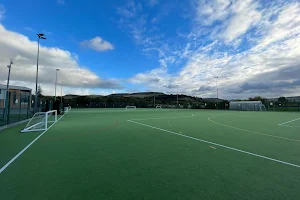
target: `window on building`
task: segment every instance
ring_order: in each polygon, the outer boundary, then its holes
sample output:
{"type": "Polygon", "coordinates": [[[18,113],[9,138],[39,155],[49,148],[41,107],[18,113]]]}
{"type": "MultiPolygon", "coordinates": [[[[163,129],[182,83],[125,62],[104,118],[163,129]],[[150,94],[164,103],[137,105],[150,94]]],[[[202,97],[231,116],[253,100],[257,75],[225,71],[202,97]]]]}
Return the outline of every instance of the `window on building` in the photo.
{"type": "Polygon", "coordinates": [[[29,93],[25,92],[21,92],[21,98],[20,96],[21,101],[20,99],[21,103],[22,104],[27,104],[29,101],[29,93]]]}
{"type": "Polygon", "coordinates": [[[17,96],[16,91],[14,91],[13,94],[13,104],[16,104],[17,96]]]}

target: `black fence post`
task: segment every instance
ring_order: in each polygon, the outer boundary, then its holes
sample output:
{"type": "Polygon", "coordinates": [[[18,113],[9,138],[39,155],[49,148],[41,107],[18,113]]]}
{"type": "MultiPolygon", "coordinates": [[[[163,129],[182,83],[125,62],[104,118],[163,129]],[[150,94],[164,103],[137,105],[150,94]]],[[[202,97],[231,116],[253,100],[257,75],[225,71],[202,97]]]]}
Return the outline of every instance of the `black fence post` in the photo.
{"type": "Polygon", "coordinates": [[[26,94],[27,106],[27,120],[29,117],[30,108],[31,106],[30,107],[31,100],[30,95],[32,94],[28,95],[28,97],[26,94]]]}
{"type": "Polygon", "coordinates": [[[18,119],[20,122],[21,118],[21,111],[22,113],[21,105],[21,101],[22,95],[21,97],[22,93],[20,90],[20,92],[19,95],[20,93],[19,98],[19,119],[18,119]]]}
{"type": "Polygon", "coordinates": [[[285,103],[285,111],[287,111],[287,105],[285,103]]]}
{"type": "Polygon", "coordinates": [[[7,113],[6,120],[6,124],[9,124],[10,119],[9,115],[10,117],[10,101],[11,97],[10,99],[11,95],[11,92],[9,92],[8,95],[8,102],[7,106],[8,104],[7,110],[8,108],[7,113]]]}

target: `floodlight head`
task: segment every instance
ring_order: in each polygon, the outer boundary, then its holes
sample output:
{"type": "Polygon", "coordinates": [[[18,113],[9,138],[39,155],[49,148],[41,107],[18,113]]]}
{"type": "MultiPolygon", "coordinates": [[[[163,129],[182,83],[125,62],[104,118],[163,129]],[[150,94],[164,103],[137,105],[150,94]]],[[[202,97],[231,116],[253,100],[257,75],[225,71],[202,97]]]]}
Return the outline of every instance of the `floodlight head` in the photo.
{"type": "Polygon", "coordinates": [[[46,40],[46,38],[44,37],[42,37],[40,38],[46,40]]]}
{"type": "Polygon", "coordinates": [[[11,65],[7,65],[7,66],[10,70],[11,66],[11,65]]]}
{"type": "Polygon", "coordinates": [[[56,69],[56,71],[60,71],[60,69],[56,69]]]}
{"type": "Polygon", "coordinates": [[[13,64],[13,59],[11,58],[10,60],[10,64],[13,64]]]}
{"type": "Polygon", "coordinates": [[[40,37],[43,37],[45,35],[42,33],[36,34],[40,37]]]}

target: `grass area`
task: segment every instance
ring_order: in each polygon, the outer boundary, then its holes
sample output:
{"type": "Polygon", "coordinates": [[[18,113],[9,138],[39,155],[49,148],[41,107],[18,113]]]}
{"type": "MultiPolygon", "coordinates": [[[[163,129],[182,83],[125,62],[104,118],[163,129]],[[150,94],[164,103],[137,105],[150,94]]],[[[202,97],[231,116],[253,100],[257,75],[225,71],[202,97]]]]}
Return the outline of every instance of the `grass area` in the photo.
{"type": "MultiPolygon", "coordinates": [[[[0,174],[0,200],[19,199],[70,199],[74,200],[81,199],[139,199],[231,199],[299,199],[300,171],[300,120],[294,120],[300,117],[300,113],[266,112],[246,112],[199,110],[139,109],[135,110],[113,109],[74,109],[67,114],[0,174]],[[277,125],[289,121],[293,121],[282,125],[277,125]]],[[[21,125],[0,132],[0,165],[1,167],[41,133],[19,133],[25,125],[21,125]]]]}

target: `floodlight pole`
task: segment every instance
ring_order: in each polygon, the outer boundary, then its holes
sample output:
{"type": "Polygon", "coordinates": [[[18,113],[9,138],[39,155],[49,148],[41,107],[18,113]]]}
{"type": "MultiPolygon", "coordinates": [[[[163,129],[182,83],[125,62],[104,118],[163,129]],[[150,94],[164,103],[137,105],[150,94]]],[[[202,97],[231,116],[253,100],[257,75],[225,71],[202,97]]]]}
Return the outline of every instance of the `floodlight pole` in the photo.
{"type": "Polygon", "coordinates": [[[13,64],[13,60],[11,57],[10,62],[11,63],[7,66],[9,69],[7,83],[6,92],[5,105],[5,109],[4,116],[5,114],[6,124],[7,124],[8,115],[8,111],[9,99],[8,100],[9,96],[9,83],[10,79],[11,65],[13,64]]]}
{"type": "Polygon", "coordinates": [[[39,49],[40,39],[45,39],[43,40],[47,39],[44,37],[43,38],[44,34],[40,33],[38,35],[37,33],[38,39],[38,47],[37,60],[37,64],[36,79],[36,86],[35,101],[35,105],[34,109],[36,113],[37,111],[37,103],[38,97],[37,99],[38,93],[38,70],[39,54],[39,49]]]}
{"type": "Polygon", "coordinates": [[[179,107],[178,102],[178,84],[177,87],[177,109],[179,107]]]}
{"type": "MultiPolygon", "coordinates": [[[[61,105],[63,103],[63,99],[62,95],[63,91],[63,80],[61,83],[61,105]]],[[[62,107],[63,107],[63,106],[62,105],[62,107]]]]}
{"type": "Polygon", "coordinates": [[[155,104],[155,93],[154,96],[154,109],[156,107],[155,104]]]}
{"type": "Polygon", "coordinates": [[[217,103],[217,110],[218,108],[218,78],[220,77],[217,76],[215,77],[216,81],[216,89],[217,103]]]}
{"type": "Polygon", "coordinates": [[[57,81],[57,73],[59,70],[60,69],[56,69],[56,75],[55,88],[55,102],[56,100],[56,95],[57,81]]]}

